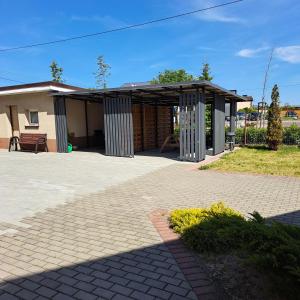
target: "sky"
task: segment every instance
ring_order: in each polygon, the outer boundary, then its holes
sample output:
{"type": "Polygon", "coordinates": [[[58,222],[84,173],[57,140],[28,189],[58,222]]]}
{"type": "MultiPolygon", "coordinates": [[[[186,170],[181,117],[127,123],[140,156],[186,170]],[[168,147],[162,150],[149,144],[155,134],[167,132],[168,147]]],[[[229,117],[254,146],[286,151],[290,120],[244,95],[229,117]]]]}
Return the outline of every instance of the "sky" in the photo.
{"type": "MultiPolygon", "coordinates": [[[[266,100],[270,103],[270,95],[273,84],[279,84],[281,104],[300,105],[300,0],[246,0],[224,7],[142,27],[63,43],[0,53],[0,86],[13,85],[18,83],[2,79],[2,77],[26,83],[51,80],[49,64],[54,60],[64,69],[63,76],[65,83],[90,88],[95,87],[96,58],[100,55],[104,56],[105,60],[111,67],[111,74],[108,80],[108,87],[116,87],[129,82],[141,82],[148,81],[166,69],[184,69],[195,76],[200,74],[203,63],[210,63],[214,83],[228,89],[236,89],[239,94],[253,95],[255,103],[262,100],[264,76],[272,49],[274,49],[267,85],[266,100]]],[[[108,1],[92,0],[81,1],[61,0],[42,1],[38,0],[0,0],[0,49],[42,42],[102,31],[186,12],[223,3],[230,0],[132,0],[122,1],[112,0],[108,1]]]]}

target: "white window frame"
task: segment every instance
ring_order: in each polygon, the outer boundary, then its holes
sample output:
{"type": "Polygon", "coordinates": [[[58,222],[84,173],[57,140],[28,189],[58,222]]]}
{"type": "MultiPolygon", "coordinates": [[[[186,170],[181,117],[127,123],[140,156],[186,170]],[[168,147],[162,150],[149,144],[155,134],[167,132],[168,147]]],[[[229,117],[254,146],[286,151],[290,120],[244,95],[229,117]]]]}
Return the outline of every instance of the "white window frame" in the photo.
{"type": "Polygon", "coordinates": [[[29,110],[29,126],[39,126],[39,114],[38,110],[29,110]],[[31,120],[31,113],[37,113],[38,122],[36,123],[32,123],[31,120]]]}

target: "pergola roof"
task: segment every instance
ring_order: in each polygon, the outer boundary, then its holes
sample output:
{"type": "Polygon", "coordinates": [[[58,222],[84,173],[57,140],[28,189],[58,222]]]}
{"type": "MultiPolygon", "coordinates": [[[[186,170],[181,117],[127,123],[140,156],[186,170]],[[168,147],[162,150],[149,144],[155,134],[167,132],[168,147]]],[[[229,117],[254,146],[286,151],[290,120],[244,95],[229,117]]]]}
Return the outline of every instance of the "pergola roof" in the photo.
{"type": "Polygon", "coordinates": [[[215,95],[225,96],[226,100],[229,101],[243,102],[252,101],[252,97],[238,95],[235,91],[231,91],[223,88],[208,81],[191,81],[189,82],[183,82],[171,84],[162,84],[130,86],[114,88],[87,90],[83,91],[67,92],[54,93],[53,96],[63,96],[74,99],[81,100],[86,100],[100,102],[105,98],[114,98],[117,96],[131,96],[133,103],[141,103],[173,105],[178,105],[178,96],[183,93],[190,93],[198,91],[204,92],[207,101],[213,101],[215,95]]]}

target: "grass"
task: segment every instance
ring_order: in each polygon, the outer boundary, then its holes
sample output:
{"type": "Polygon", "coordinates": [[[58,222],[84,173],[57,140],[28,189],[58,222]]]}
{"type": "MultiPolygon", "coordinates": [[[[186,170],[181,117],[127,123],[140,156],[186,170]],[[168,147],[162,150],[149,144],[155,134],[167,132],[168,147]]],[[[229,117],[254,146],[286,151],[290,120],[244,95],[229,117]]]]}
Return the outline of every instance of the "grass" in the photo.
{"type": "Polygon", "coordinates": [[[211,164],[200,167],[200,170],[205,170],[209,169],[214,170],[228,172],[243,172],[261,174],[266,174],[282,176],[300,176],[300,148],[296,146],[281,146],[278,151],[272,151],[263,146],[250,147],[245,147],[228,154],[226,154],[219,160],[211,164]]]}

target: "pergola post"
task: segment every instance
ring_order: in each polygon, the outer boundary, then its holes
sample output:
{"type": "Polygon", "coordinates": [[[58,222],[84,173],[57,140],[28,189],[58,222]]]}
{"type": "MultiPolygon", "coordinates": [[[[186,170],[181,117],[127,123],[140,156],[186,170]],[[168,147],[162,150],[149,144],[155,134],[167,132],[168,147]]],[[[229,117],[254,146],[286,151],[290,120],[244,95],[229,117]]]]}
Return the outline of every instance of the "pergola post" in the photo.
{"type": "MultiPolygon", "coordinates": [[[[235,133],[236,127],[236,118],[237,104],[235,100],[232,100],[230,103],[230,132],[231,132],[235,133]]],[[[233,142],[235,142],[235,137],[233,137],[233,142]]]]}
{"type": "Polygon", "coordinates": [[[198,97],[196,105],[196,135],[197,136],[196,143],[196,154],[195,152],[196,157],[196,161],[201,161],[205,159],[206,151],[206,140],[205,119],[205,95],[204,90],[201,94],[198,90],[198,97]]]}
{"type": "Polygon", "coordinates": [[[64,153],[68,152],[68,144],[67,123],[66,112],[65,97],[63,96],[55,96],[54,99],[54,110],[55,118],[56,136],[57,152],[64,153]]]}
{"type": "Polygon", "coordinates": [[[216,155],[220,153],[224,152],[225,148],[225,97],[220,95],[215,95],[214,97],[213,112],[212,118],[213,122],[213,155],[216,155]]]}

